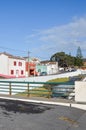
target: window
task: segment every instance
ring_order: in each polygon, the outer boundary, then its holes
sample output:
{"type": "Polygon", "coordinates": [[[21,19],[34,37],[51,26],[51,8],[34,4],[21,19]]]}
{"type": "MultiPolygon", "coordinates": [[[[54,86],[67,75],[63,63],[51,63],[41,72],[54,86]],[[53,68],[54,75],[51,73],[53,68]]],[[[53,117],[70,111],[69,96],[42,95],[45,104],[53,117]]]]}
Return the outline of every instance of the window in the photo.
{"type": "Polygon", "coordinates": [[[22,69],[21,71],[21,75],[25,74],[24,73],[22,69]]]}
{"type": "Polygon", "coordinates": [[[14,66],[16,66],[16,61],[14,61],[14,66]]]}
{"type": "Polygon", "coordinates": [[[14,70],[11,70],[11,75],[15,74],[14,73],[14,70]]]}
{"type": "Polygon", "coordinates": [[[22,66],[22,62],[17,63],[20,65],[18,66],[22,66]]]}

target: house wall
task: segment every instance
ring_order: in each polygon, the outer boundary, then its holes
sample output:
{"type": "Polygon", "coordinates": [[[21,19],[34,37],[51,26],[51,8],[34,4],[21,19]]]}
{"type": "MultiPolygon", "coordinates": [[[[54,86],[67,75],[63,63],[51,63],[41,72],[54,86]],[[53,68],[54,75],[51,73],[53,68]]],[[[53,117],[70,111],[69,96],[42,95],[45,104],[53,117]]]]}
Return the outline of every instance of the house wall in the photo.
{"type": "Polygon", "coordinates": [[[47,74],[54,74],[58,73],[58,63],[54,63],[56,64],[51,64],[47,65],[47,74]]]}
{"type": "Polygon", "coordinates": [[[55,63],[50,62],[46,64],[40,64],[36,66],[36,71],[39,72],[47,72],[47,74],[54,74],[58,73],[59,69],[58,71],[58,62],[53,62],[55,63]]]}
{"type": "Polygon", "coordinates": [[[2,54],[1,56],[0,54],[0,74],[8,75],[9,71],[8,73],[8,56],[2,54]]]}
{"type": "Polygon", "coordinates": [[[16,59],[12,58],[14,59],[10,58],[9,59],[9,69],[8,67],[9,71],[9,75],[12,76],[20,77],[23,76],[21,77],[25,76],[25,61],[20,59],[16,59]],[[13,74],[12,72],[13,70],[13,74]],[[14,62],[15,62],[15,63],[14,64],[14,62]]]}
{"type": "Polygon", "coordinates": [[[47,66],[45,65],[36,65],[36,72],[47,72],[47,66]]]}
{"type": "Polygon", "coordinates": [[[0,76],[7,78],[11,77],[9,76],[14,77],[25,77],[25,60],[24,60],[20,58],[15,57],[15,58],[9,55],[3,53],[1,54],[0,55],[0,76]],[[16,62],[16,65],[14,65],[14,62],[16,62]]]}
{"type": "Polygon", "coordinates": [[[25,66],[26,76],[27,77],[31,75],[35,75],[36,73],[36,65],[32,62],[26,62],[25,66]]]}

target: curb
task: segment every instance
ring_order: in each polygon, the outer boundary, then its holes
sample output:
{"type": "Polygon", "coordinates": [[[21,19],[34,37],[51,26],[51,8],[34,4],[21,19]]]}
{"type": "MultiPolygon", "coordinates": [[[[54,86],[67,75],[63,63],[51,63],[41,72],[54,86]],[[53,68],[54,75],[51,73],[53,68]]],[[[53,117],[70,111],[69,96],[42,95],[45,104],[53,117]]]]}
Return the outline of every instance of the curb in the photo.
{"type": "Polygon", "coordinates": [[[81,104],[67,103],[58,102],[46,101],[38,100],[24,99],[17,98],[5,97],[0,97],[0,99],[12,100],[17,101],[30,102],[35,103],[39,103],[52,105],[56,105],[65,106],[72,107],[84,110],[86,110],[86,105],[85,104],[81,104]]]}

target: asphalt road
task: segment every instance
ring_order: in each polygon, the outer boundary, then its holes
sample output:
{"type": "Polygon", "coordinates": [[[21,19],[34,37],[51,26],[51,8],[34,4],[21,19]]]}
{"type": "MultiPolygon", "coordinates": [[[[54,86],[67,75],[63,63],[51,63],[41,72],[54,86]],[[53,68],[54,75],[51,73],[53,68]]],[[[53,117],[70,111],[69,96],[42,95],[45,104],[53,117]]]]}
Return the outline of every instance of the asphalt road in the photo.
{"type": "Polygon", "coordinates": [[[20,101],[16,101],[0,99],[0,130],[86,130],[86,111],[74,108],[62,106],[50,105],[41,104],[31,103],[24,102],[20,101]]]}

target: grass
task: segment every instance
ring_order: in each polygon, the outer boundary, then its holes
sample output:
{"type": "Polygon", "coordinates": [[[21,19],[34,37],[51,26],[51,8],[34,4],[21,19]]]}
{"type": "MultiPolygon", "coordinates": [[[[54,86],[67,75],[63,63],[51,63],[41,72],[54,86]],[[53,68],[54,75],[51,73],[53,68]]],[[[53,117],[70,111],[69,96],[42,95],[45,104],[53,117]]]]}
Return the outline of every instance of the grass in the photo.
{"type": "MultiPolygon", "coordinates": [[[[46,88],[42,87],[38,87],[38,88],[31,89],[29,92],[29,96],[32,97],[36,97],[34,96],[39,97],[49,97],[50,91],[49,92],[46,88]]],[[[24,91],[26,92],[22,92],[15,95],[19,96],[28,96],[28,91],[24,91]]]]}
{"type": "MultiPolygon", "coordinates": [[[[31,90],[29,92],[30,97],[35,97],[33,96],[40,97],[49,97],[51,94],[52,96],[51,87],[52,86],[54,85],[47,85],[49,84],[45,85],[42,87],[38,87],[31,90]]],[[[69,78],[55,78],[57,79],[53,79],[46,82],[65,82],[69,81],[69,78]]],[[[22,96],[27,96],[28,95],[28,91],[24,91],[26,92],[22,92],[15,95],[22,96]]]]}
{"type": "Polygon", "coordinates": [[[46,82],[65,82],[69,81],[69,78],[55,78],[57,79],[53,79],[46,82]]]}

